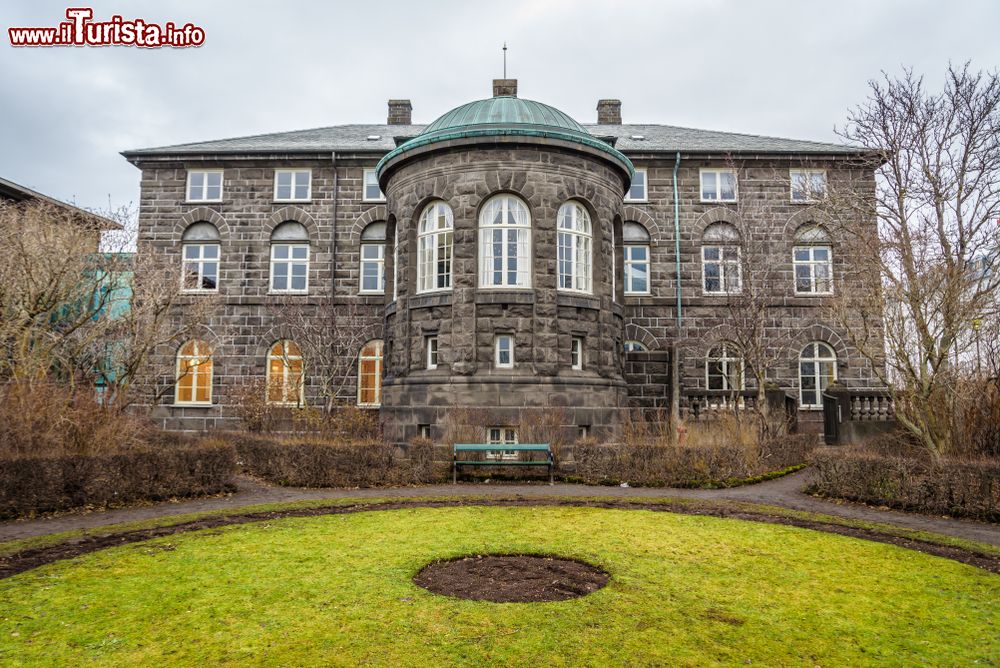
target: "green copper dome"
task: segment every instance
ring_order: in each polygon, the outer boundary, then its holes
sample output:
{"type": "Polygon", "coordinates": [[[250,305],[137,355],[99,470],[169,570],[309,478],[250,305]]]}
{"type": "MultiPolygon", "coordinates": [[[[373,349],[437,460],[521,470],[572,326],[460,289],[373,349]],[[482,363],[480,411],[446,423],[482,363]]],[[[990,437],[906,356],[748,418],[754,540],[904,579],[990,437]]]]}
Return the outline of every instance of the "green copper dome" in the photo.
{"type": "Polygon", "coordinates": [[[411,150],[439,142],[480,137],[501,136],[548,138],[581,144],[608,154],[632,175],[635,169],[629,159],[608,143],[595,137],[570,116],[555,108],[539,102],[510,96],[498,96],[465,104],[446,113],[425,128],[420,134],[400,145],[390,152],[378,163],[376,170],[380,177],[383,167],[393,159],[411,150]]]}

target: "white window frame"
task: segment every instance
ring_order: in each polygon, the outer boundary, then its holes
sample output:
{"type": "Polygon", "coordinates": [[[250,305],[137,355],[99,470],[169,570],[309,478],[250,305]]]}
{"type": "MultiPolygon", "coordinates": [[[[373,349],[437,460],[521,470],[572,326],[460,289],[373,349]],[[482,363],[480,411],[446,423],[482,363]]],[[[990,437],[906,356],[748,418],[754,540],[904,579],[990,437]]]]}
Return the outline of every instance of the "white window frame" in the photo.
{"type": "Polygon", "coordinates": [[[645,168],[635,168],[635,174],[642,174],[643,178],[643,189],[641,198],[632,198],[631,193],[633,184],[631,182],[628,190],[625,195],[624,202],[641,203],[648,202],[648,193],[649,189],[648,178],[648,170],[645,168]]]}
{"type": "Polygon", "coordinates": [[[356,375],[357,383],[357,406],[365,408],[377,408],[381,406],[382,390],[382,374],[384,363],[384,355],[385,353],[384,342],[380,340],[372,340],[365,343],[358,352],[357,359],[357,371],[356,375]],[[366,360],[373,360],[376,362],[375,369],[375,377],[376,381],[375,388],[375,402],[367,403],[363,403],[361,399],[362,391],[362,363],[366,360]],[[364,356],[364,351],[369,344],[376,344],[377,350],[377,355],[371,356],[364,356]]]}
{"type": "Polygon", "coordinates": [[[828,190],[827,170],[823,169],[789,169],[790,189],[790,202],[794,204],[808,204],[815,203],[826,198],[828,190]],[[812,197],[811,181],[811,177],[820,173],[823,177],[823,193],[818,197],[812,197]],[[796,174],[801,174],[805,176],[805,181],[807,189],[805,193],[805,197],[800,199],[795,199],[796,186],[795,188],[796,174]]]}
{"type": "Polygon", "coordinates": [[[746,389],[745,361],[744,357],[740,355],[733,342],[723,341],[712,347],[706,356],[705,365],[705,389],[710,390],[720,390],[731,392],[740,392],[746,389]],[[710,367],[713,362],[719,362],[721,370],[721,375],[724,387],[720,388],[711,388],[711,379],[710,367]],[[730,366],[738,364],[739,380],[739,387],[731,387],[730,366]],[[712,355],[718,350],[720,351],[720,356],[712,355]]]}
{"type": "Polygon", "coordinates": [[[832,249],[831,245],[817,244],[815,245],[799,245],[793,247],[793,281],[795,294],[801,296],[825,296],[832,295],[834,290],[832,249]],[[816,290],[817,281],[816,270],[817,266],[827,266],[829,290],[824,291],[816,290]],[[801,266],[809,267],[810,290],[803,291],[799,289],[797,270],[801,266]],[[815,260],[814,255],[815,249],[821,249],[827,252],[827,260],[815,260]],[[809,260],[800,260],[796,258],[796,253],[806,251],[809,255],[809,260]]]}
{"type": "Polygon", "coordinates": [[[519,290],[527,290],[532,288],[533,277],[532,230],[530,210],[525,202],[516,196],[508,194],[501,194],[491,198],[484,204],[479,216],[479,285],[480,289],[519,290]],[[508,224],[504,222],[498,225],[486,220],[487,214],[495,201],[501,203],[501,221],[507,221],[510,217],[510,202],[516,202],[524,209],[526,221],[519,224],[508,224]],[[501,283],[493,283],[494,270],[491,262],[496,259],[492,254],[492,233],[496,230],[504,231],[500,258],[504,266],[500,271],[501,283]],[[509,260],[509,235],[516,231],[516,251],[517,267],[514,271],[516,280],[524,279],[522,283],[511,283],[507,280],[510,269],[506,266],[509,260]]]}
{"type": "Polygon", "coordinates": [[[571,340],[571,368],[574,370],[583,370],[584,366],[584,337],[573,337],[571,340]]]}
{"type": "Polygon", "coordinates": [[[515,342],[513,334],[496,334],[494,344],[494,367],[498,369],[513,369],[515,365],[515,342]],[[500,361],[501,347],[501,340],[509,339],[509,363],[503,363],[500,361]]]}
{"type": "Polygon", "coordinates": [[[189,203],[222,202],[224,197],[224,169],[201,169],[191,170],[187,170],[185,189],[185,201],[189,203]],[[202,194],[207,195],[208,189],[207,174],[220,174],[219,193],[219,197],[215,199],[204,197],[196,199],[191,197],[191,184],[192,174],[206,174],[205,182],[202,187],[202,194]]]}
{"type": "Polygon", "coordinates": [[[838,365],[836,351],[829,343],[822,341],[811,341],[800,350],[798,358],[798,375],[800,410],[823,410],[822,395],[826,388],[821,388],[821,380],[820,365],[830,363],[832,370],[832,382],[836,382],[838,378],[838,365]],[[802,367],[803,363],[813,363],[812,377],[815,383],[815,397],[818,398],[819,404],[808,404],[803,401],[803,378],[802,367]],[[829,355],[825,356],[818,353],[812,357],[804,357],[803,352],[812,345],[821,346],[829,351],[829,355]]]}
{"type": "Polygon", "coordinates": [[[207,406],[212,405],[214,384],[214,359],[212,347],[202,340],[191,339],[183,343],[178,349],[175,363],[174,404],[184,406],[207,406]],[[179,382],[182,374],[182,360],[189,360],[207,359],[211,364],[212,370],[208,380],[208,397],[206,401],[198,401],[193,398],[198,395],[197,374],[193,376],[191,395],[193,400],[183,401],[179,398],[180,388],[179,382]],[[190,343],[194,343],[194,354],[184,355],[180,352],[190,343]],[[199,349],[199,345],[203,345],[208,349],[208,353],[202,353],[199,349]]]}
{"type": "Polygon", "coordinates": [[[304,359],[300,350],[300,354],[290,354],[287,350],[289,342],[298,347],[292,340],[281,340],[272,345],[268,350],[266,362],[265,395],[265,403],[269,405],[282,406],[304,406],[304,392],[305,378],[304,359]],[[290,368],[286,361],[299,360],[302,369],[298,389],[298,398],[294,401],[271,401],[270,396],[270,390],[272,378],[271,364],[274,359],[282,359],[281,381],[282,396],[287,397],[290,373],[290,368]],[[274,348],[280,345],[282,352],[278,355],[274,355],[274,348]]]}
{"type": "Polygon", "coordinates": [[[436,335],[426,337],[426,344],[425,348],[426,352],[426,369],[433,370],[438,368],[439,357],[438,338],[436,335]]]}
{"type": "Polygon", "coordinates": [[[268,282],[269,294],[307,294],[309,290],[309,273],[311,249],[309,243],[297,242],[279,242],[271,242],[269,276],[268,282]],[[289,257],[285,259],[276,260],[289,264],[288,279],[288,286],[284,289],[274,289],[275,249],[280,246],[285,246],[289,247],[289,257]],[[296,264],[304,265],[306,269],[305,274],[305,287],[302,289],[291,289],[292,266],[296,264]],[[306,259],[292,259],[292,249],[298,247],[304,247],[306,250],[306,259]]]}
{"type": "Polygon", "coordinates": [[[187,294],[210,294],[219,292],[221,268],[221,244],[217,241],[208,241],[204,242],[194,241],[192,242],[183,242],[181,252],[182,257],[181,292],[187,294]],[[185,287],[188,265],[196,265],[198,274],[198,285],[201,286],[204,276],[204,265],[208,262],[214,262],[216,266],[216,282],[214,288],[189,288],[185,287]],[[216,259],[204,258],[204,251],[206,246],[215,246],[217,250],[216,259]],[[187,251],[188,247],[199,247],[199,258],[187,258],[187,251]]]}
{"type": "Polygon", "coordinates": [[[738,179],[737,170],[732,168],[700,168],[699,191],[699,198],[702,203],[734,203],[738,201],[738,179]],[[732,174],[733,180],[733,197],[728,199],[723,199],[721,183],[723,173],[732,174]],[[713,176],[714,184],[715,198],[705,198],[705,188],[706,176],[713,176]]]}
{"type": "Polygon", "coordinates": [[[308,202],[312,200],[312,169],[276,169],[274,173],[274,189],[273,200],[276,202],[308,202]],[[286,198],[279,197],[278,188],[279,174],[291,174],[290,196],[286,198]],[[306,195],[303,199],[295,197],[295,193],[298,185],[298,177],[305,173],[306,183],[306,195]]]}
{"type": "Polygon", "coordinates": [[[592,273],[593,257],[592,253],[593,227],[588,210],[580,203],[572,200],[560,206],[557,215],[557,290],[561,292],[571,292],[581,294],[592,294],[592,273]],[[564,253],[570,253],[568,273],[563,273],[564,253]],[[563,287],[564,278],[568,278],[570,287],[563,287]],[[584,226],[585,230],[579,228],[584,226]]]}
{"type": "Polygon", "coordinates": [[[742,290],[742,260],[741,247],[733,244],[708,243],[701,246],[702,291],[703,295],[725,295],[740,294],[742,290]],[[737,255],[735,263],[737,274],[737,283],[734,289],[727,289],[727,274],[726,267],[732,265],[731,261],[724,260],[725,250],[735,248],[737,255]],[[707,290],[706,285],[706,262],[718,263],[720,268],[719,276],[720,284],[719,290],[707,290]],[[711,248],[719,249],[720,256],[719,260],[706,260],[706,250],[711,248]]]}
{"type": "Polygon", "coordinates": [[[451,291],[453,283],[454,251],[454,220],[451,208],[446,202],[438,200],[426,206],[420,218],[417,240],[417,294],[451,291]],[[440,211],[444,211],[445,227],[436,226],[440,211]],[[447,273],[442,273],[437,270],[442,262],[447,262],[447,273]],[[445,276],[445,286],[438,285],[445,276]],[[446,243],[441,243],[441,236],[446,237],[446,243]],[[447,258],[442,260],[441,256],[443,250],[447,258]],[[430,226],[433,218],[434,225],[430,226]]]}
{"type": "Polygon", "coordinates": [[[385,242],[362,242],[359,247],[359,294],[366,294],[373,295],[384,294],[385,288],[385,242]],[[364,288],[365,268],[365,264],[374,264],[377,268],[377,288],[369,290],[364,288]],[[378,256],[374,259],[366,258],[364,253],[367,247],[375,247],[378,251],[378,256]]]}
{"type": "Polygon", "coordinates": [[[624,295],[647,295],[651,294],[651,265],[650,246],[646,244],[635,243],[633,244],[624,244],[623,248],[624,286],[624,295]],[[646,289],[642,291],[633,289],[632,286],[633,282],[632,269],[634,265],[642,265],[643,263],[646,267],[646,289]],[[631,256],[631,249],[641,248],[645,249],[646,259],[642,261],[634,260],[631,256]]]}
{"type": "Polygon", "coordinates": [[[362,202],[386,202],[385,194],[383,193],[378,185],[377,174],[374,168],[363,169],[362,192],[362,202]],[[379,188],[377,198],[369,198],[368,196],[369,174],[373,177],[375,181],[374,185],[379,188]]]}
{"type": "MultiPolygon", "coordinates": [[[[490,426],[485,428],[485,438],[487,444],[500,446],[507,445],[515,445],[519,444],[517,431],[514,427],[504,426],[490,426]]],[[[515,460],[519,459],[517,451],[511,451],[498,450],[494,451],[486,451],[485,458],[492,460],[515,460]]]]}

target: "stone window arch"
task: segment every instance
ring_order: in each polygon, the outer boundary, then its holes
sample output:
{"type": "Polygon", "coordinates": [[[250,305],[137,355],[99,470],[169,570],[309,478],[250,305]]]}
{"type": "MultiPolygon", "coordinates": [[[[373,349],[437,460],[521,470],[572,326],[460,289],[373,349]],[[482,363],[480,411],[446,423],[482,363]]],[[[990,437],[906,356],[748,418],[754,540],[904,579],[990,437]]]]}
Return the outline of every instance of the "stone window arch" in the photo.
{"type": "Polygon", "coordinates": [[[269,290],[274,293],[307,293],[310,254],[309,233],[304,224],[294,221],[286,221],[275,227],[271,234],[270,255],[269,290]]]}
{"type": "Polygon", "coordinates": [[[199,221],[187,226],[181,235],[182,249],[182,291],[187,292],[216,292],[218,288],[219,271],[221,250],[221,239],[217,227],[209,222],[199,221]]]}
{"type": "Polygon", "coordinates": [[[363,345],[358,355],[358,393],[357,402],[358,406],[375,408],[381,405],[382,376],[383,360],[383,344],[382,340],[374,339],[363,345]]]}
{"type": "Polygon", "coordinates": [[[487,288],[531,288],[531,261],[532,257],[531,218],[527,205],[515,195],[501,194],[489,199],[482,208],[479,216],[480,238],[480,286],[487,288]]]}
{"type": "Polygon", "coordinates": [[[386,223],[381,221],[371,223],[364,228],[361,235],[361,243],[359,248],[360,264],[359,279],[360,283],[358,291],[362,294],[383,294],[385,289],[385,257],[386,223]]]}
{"type": "Polygon", "coordinates": [[[581,203],[571,200],[561,205],[557,213],[557,248],[558,290],[592,293],[592,245],[593,231],[590,216],[587,210],[581,203]]]}
{"type": "Polygon", "coordinates": [[[835,351],[828,343],[821,341],[815,341],[807,344],[801,351],[799,355],[799,370],[800,404],[801,408],[817,409],[822,407],[822,393],[831,384],[837,381],[837,357],[835,351]]]}
{"type": "Polygon", "coordinates": [[[213,369],[212,349],[206,341],[195,339],[186,342],[179,347],[176,358],[175,399],[175,404],[192,405],[210,405],[212,401],[213,369]]]}
{"type": "Polygon", "coordinates": [[[452,289],[453,230],[454,226],[453,212],[449,205],[443,201],[438,200],[427,205],[420,217],[417,240],[417,293],[452,289]]]}
{"type": "Polygon", "coordinates": [[[267,357],[266,384],[266,400],[268,404],[285,405],[302,405],[304,401],[304,360],[301,350],[297,344],[289,340],[280,340],[269,349],[267,357]]]}

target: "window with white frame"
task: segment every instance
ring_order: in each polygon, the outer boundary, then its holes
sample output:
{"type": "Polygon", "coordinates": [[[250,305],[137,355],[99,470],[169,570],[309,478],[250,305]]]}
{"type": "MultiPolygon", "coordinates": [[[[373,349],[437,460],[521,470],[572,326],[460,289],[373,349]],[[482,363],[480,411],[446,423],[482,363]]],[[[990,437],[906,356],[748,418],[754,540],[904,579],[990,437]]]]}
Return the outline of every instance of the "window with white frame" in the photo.
{"type": "Polygon", "coordinates": [[[706,359],[706,388],[712,390],[739,391],[745,389],[744,378],[744,361],[737,348],[733,343],[723,342],[710,350],[706,359]]]}
{"type": "Polygon", "coordinates": [[[304,397],[303,368],[303,359],[301,351],[297,344],[288,340],[282,340],[275,343],[268,351],[266,379],[266,399],[268,404],[283,405],[302,405],[304,397]]]}
{"type": "Polygon", "coordinates": [[[623,226],[624,256],[624,291],[626,295],[641,295],[650,293],[650,256],[649,235],[644,226],[634,222],[626,222],[623,226]]]}
{"type": "Polygon", "coordinates": [[[632,178],[629,190],[624,199],[630,202],[643,202],[647,201],[647,171],[643,168],[636,168],[632,178]]]}
{"type": "Polygon", "coordinates": [[[381,403],[383,351],[383,342],[379,340],[373,340],[365,344],[360,351],[358,357],[358,406],[365,407],[378,407],[381,403]]]}
{"type": "Polygon", "coordinates": [[[592,228],[589,212],[579,203],[570,201],[563,204],[557,214],[557,250],[558,286],[559,290],[590,293],[592,288],[591,281],[592,256],[591,252],[592,228]]]}
{"type": "Polygon", "coordinates": [[[308,293],[308,276],[310,249],[308,233],[305,227],[300,223],[289,221],[276,227],[271,236],[269,291],[276,293],[308,293]]]}
{"type": "Polygon", "coordinates": [[[625,352],[645,352],[648,350],[645,345],[638,341],[633,340],[629,340],[624,343],[624,348],[625,352]]]}
{"type": "Polygon", "coordinates": [[[399,227],[397,223],[394,227],[394,241],[392,258],[393,260],[393,293],[392,297],[395,301],[398,297],[398,288],[399,284],[398,277],[399,255],[398,251],[399,247],[399,227]]]}
{"type": "Polygon", "coordinates": [[[385,287],[385,249],[386,225],[383,221],[367,225],[362,232],[360,250],[360,278],[359,293],[364,294],[383,294],[385,287]]]}
{"type": "Polygon", "coordinates": [[[738,231],[731,224],[719,222],[709,225],[704,232],[702,242],[702,258],[703,290],[704,294],[734,294],[741,292],[741,257],[739,244],[740,238],[738,231]]]}
{"type": "Polygon", "coordinates": [[[436,369],[438,365],[438,340],[437,336],[428,336],[426,339],[425,349],[426,347],[426,368],[430,370],[436,369]]]}
{"type": "MultiPolygon", "coordinates": [[[[518,445],[518,439],[516,430],[512,427],[498,426],[487,427],[485,436],[488,444],[501,446],[506,445],[518,445]]],[[[514,460],[518,459],[518,455],[516,451],[510,451],[499,450],[495,451],[486,451],[486,459],[505,460],[514,460]]]]}
{"type": "Polygon", "coordinates": [[[451,289],[452,283],[453,231],[454,224],[452,211],[449,205],[441,200],[430,204],[426,207],[420,219],[417,241],[417,293],[451,289]]]}
{"type": "Polygon", "coordinates": [[[368,202],[378,202],[385,201],[385,196],[380,189],[376,169],[363,169],[363,201],[368,202]]]}
{"type": "Polygon", "coordinates": [[[189,170],[187,174],[187,184],[186,189],[188,202],[218,202],[222,200],[223,170],[189,170]]]}
{"type": "Polygon", "coordinates": [[[799,203],[815,202],[824,198],[827,192],[827,176],[825,170],[809,169],[794,169],[790,171],[791,195],[791,201],[799,203]]]}
{"type": "Polygon", "coordinates": [[[526,205],[516,197],[505,194],[493,197],[483,207],[480,214],[480,287],[531,288],[531,219],[526,205]]]}
{"type": "Polygon", "coordinates": [[[837,379],[837,360],[835,352],[828,344],[821,342],[814,342],[805,346],[799,356],[800,407],[808,409],[817,409],[822,408],[822,392],[837,379]]]}
{"type": "Polygon", "coordinates": [[[571,368],[575,370],[582,370],[584,363],[584,339],[581,337],[573,337],[571,341],[571,368]]]}
{"type": "Polygon", "coordinates": [[[514,367],[514,337],[510,334],[500,334],[495,337],[495,368],[510,369],[514,367]]]}
{"type": "Polygon", "coordinates": [[[702,169],[700,173],[701,187],[701,202],[737,202],[737,178],[735,169],[702,169]]]}
{"type": "Polygon", "coordinates": [[[309,201],[311,197],[311,170],[275,169],[274,196],[274,201],[309,201]]]}
{"type": "Polygon", "coordinates": [[[199,340],[189,340],[178,349],[176,369],[175,392],[175,403],[180,404],[208,405],[212,403],[213,361],[211,348],[206,342],[199,340]]]}
{"type": "Polygon", "coordinates": [[[220,255],[220,238],[217,228],[209,222],[197,222],[187,227],[182,234],[182,291],[187,292],[216,292],[218,288],[220,255]]]}
{"type": "Polygon", "coordinates": [[[808,223],[796,232],[796,244],[793,249],[793,263],[796,294],[809,295],[818,295],[831,294],[833,290],[832,249],[829,237],[822,227],[808,223]]]}

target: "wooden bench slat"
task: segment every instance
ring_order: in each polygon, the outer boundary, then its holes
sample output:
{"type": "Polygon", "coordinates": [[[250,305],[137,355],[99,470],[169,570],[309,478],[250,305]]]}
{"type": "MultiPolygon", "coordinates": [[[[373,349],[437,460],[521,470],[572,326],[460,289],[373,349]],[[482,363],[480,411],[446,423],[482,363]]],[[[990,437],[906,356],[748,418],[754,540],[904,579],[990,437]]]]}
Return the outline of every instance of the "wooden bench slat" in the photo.
{"type": "Polygon", "coordinates": [[[549,468],[550,485],[553,484],[554,456],[549,444],[491,444],[477,443],[459,444],[455,443],[453,447],[453,485],[457,480],[457,471],[459,466],[545,466],[549,468]],[[458,460],[459,452],[494,452],[498,453],[517,452],[543,452],[547,454],[547,458],[540,460],[529,460],[494,458],[479,460],[458,460]]]}

